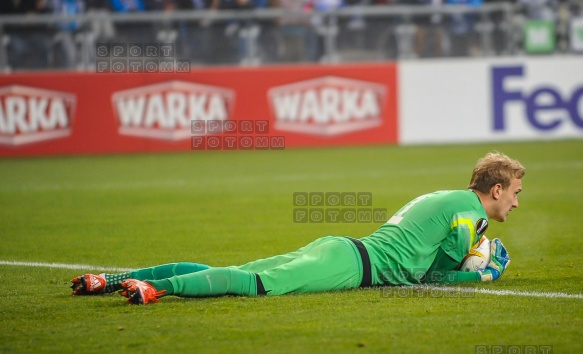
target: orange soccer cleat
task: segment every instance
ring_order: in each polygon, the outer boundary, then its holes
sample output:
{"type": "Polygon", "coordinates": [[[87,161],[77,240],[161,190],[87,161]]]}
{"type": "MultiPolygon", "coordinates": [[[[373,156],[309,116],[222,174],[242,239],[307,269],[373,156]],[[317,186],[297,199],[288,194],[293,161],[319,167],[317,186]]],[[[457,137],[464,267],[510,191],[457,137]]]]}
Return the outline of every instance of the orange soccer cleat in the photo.
{"type": "Polygon", "coordinates": [[[92,295],[103,294],[105,291],[106,281],[103,275],[85,274],[86,275],[77,276],[71,280],[73,292],[73,295],[92,295]]]}
{"type": "Polygon", "coordinates": [[[151,302],[158,302],[158,298],[165,294],[167,290],[158,291],[151,285],[147,282],[134,279],[129,279],[121,283],[123,290],[121,295],[128,298],[127,302],[130,304],[147,304],[151,302]]]}

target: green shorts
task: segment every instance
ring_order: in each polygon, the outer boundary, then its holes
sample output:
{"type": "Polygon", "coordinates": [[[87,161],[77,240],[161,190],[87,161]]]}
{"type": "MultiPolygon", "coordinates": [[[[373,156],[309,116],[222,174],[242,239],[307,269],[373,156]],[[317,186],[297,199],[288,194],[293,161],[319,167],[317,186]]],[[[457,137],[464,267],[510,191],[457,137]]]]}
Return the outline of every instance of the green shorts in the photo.
{"type": "Polygon", "coordinates": [[[261,280],[267,295],[279,295],[289,293],[300,293],[319,292],[355,288],[360,287],[363,276],[363,263],[359,252],[354,242],[346,237],[327,236],[318,239],[294,252],[255,261],[236,267],[242,270],[257,273],[261,280]]]}

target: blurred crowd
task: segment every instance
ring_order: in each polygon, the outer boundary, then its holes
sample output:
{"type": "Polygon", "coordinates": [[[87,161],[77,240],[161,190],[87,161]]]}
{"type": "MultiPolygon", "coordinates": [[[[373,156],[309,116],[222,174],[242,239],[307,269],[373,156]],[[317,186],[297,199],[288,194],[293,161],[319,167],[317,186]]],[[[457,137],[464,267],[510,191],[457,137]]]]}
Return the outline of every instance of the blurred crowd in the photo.
{"type": "MultiPolygon", "coordinates": [[[[331,28],[322,14],[340,8],[360,6],[423,6],[428,9],[451,5],[466,5],[477,9],[488,3],[509,3],[517,7],[524,18],[556,21],[564,10],[571,16],[582,16],[583,0],[321,0],[0,0],[0,15],[45,14],[77,15],[90,14],[98,15],[102,21],[94,21],[89,24],[73,21],[45,24],[0,23],[3,46],[7,63],[11,69],[74,68],[80,61],[80,45],[84,42],[123,42],[128,43],[169,42],[176,43],[177,55],[201,65],[242,63],[252,50],[259,63],[284,62],[321,62],[328,46],[333,45],[339,49],[358,56],[358,49],[383,48],[385,58],[390,59],[401,57],[399,51],[408,50],[410,57],[427,57],[479,55],[481,38],[477,26],[484,23],[477,13],[442,14],[429,11],[425,14],[392,18],[357,16],[342,19],[337,23],[342,33],[329,36],[326,30],[331,28]],[[158,22],[106,21],[108,14],[115,13],[130,14],[153,11],[173,13],[183,11],[216,10],[247,11],[252,9],[284,9],[286,15],[278,17],[255,17],[227,20],[168,20],[162,16],[158,22]],[[333,44],[326,39],[337,38],[333,44]]],[[[507,21],[503,12],[489,13],[488,23],[494,27],[490,30],[494,43],[494,54],[504,54],[504,26],[507,21]]]]}

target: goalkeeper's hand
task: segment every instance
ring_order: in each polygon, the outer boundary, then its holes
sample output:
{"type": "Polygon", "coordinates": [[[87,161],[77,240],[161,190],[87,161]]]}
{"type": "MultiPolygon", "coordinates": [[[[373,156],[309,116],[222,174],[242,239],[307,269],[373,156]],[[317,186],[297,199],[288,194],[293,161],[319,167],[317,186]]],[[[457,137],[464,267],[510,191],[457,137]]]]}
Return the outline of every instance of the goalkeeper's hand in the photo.
{"type": "Polygon", "coordinates": [[[481,275],[481,281],[493,281],[498,279],[507,268],[510,262],[510,258],[508,253],[505,247],[502,243],[500,239],[496,238],[490,241],[491,253],[491,258],[490,262],[485,269],[479,271],[481,275]]]}

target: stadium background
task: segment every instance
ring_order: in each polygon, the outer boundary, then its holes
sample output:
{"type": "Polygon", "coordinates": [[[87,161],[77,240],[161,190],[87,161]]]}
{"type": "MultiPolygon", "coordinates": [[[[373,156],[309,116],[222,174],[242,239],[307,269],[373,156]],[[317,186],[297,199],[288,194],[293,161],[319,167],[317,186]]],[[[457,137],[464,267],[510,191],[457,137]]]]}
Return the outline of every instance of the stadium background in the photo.
{"type": "MultiPolygon", "coordinates": [[[[138,351],[243,352],[260,349],[272,352],[485,352],[515,352],[534,345],[537,351],[580,352],[582,261],[580,254],[583,138],[583,82],[581,48],[581,2],[573,1],[472,2],[467,4],[337,3],[306,4],[294,17],[280,8],[238,9],[230,2],[199,9],[155,8],[127,11],[90,7],[100,2],[85,2],[83,13],[61,14],[57,5],[82,2],[47,1],[43,15],[2,14],[0,96],[0,278],[2,282],[0,352],[138,351]],[[164,299],[160,307],[130,308],[118,297],[71,298],[67,286],[68,279],[82,271],[139,267],[188,259],[216,265],[235,264],[297,248],[315,238],[326,234],[364,236],[378,226],[370,223],[294,223],[292,195],[296,192],[371,192],[374,206],[394,210],[417,195],[436,189],[463,188],[476,158],[491,150],[500,150],[521,160],[529,169],[520,207],[504,225],[490,225],[492,234],[505,240],[514,262],[505,277],[493,284],[470,284],[471,298],[462,298],[456,290],[391,293],[377,289],[265,299],[232,298],[196,300],[164,299]],[[133,60],[137,57],[98,56],[99,45],[162,45],[173,44],[173,60],[187,60],[190,70],[184,72],[179,65],[169,71],[131,72],[99,71],[98,60],[133,60]],[[223,145],[211,152],[193,148],[193,139],[225,136],[283,138],[251,150],[223,145]],[[266,122],[268,133],[229,131],[226,122],[266,122]],[[224,131],[204,134],[195,131],[190,118],[203,122],[219,121],[224,131]]],[[[142,64],[153,57],[139,55],[142,64]]],[[[156,7],[173,3],[153,1],[156,7]]]]}

